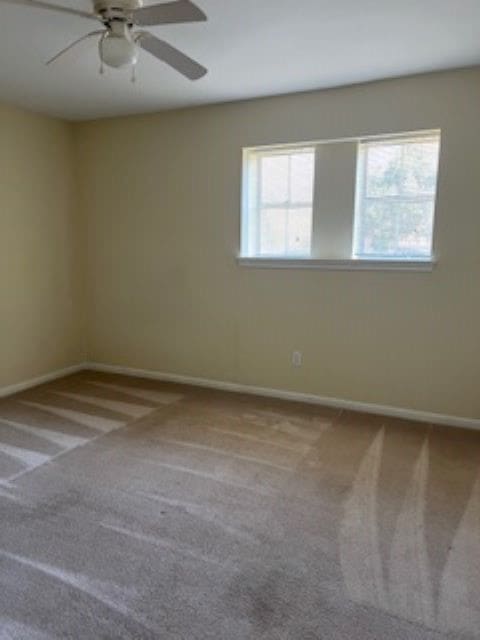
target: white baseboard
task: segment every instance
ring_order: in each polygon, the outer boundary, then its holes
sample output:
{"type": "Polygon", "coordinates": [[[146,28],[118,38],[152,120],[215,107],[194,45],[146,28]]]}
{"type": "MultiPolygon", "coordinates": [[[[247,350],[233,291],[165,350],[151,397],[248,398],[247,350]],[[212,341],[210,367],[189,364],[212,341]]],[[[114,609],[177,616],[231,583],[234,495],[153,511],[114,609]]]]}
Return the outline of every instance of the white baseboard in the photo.
{"type": "Polygon", "coordinates": [[[241,393],[318,405],[332,408],[362,412],[440,425],[480,430],[480,419],[460,417],[355,401],[338,398],[326,397],[312,394],[268,388],[190,376],[92,362],[88,362],[75,365],[40,376],[23,382],[0,388],[0,399],[84,370],[92,370],[101,372],[119,374],[142,378],[208,388],[237,393],[241,393]]]}
{"type": "Polygon", "coordinates": [[[86,368],[86,364],[82,363],[51,372],[43,375],[26,381],[3,387],[0,387],[0,398],[4,398],[51,381],[79,372],[86,368]]]}
{"type": "Polygon", "coordinates": [[[427,412],[348,400],[290,391],[259,387],[255,386],[168,373],[91,362],[85,364],[85,368],[96,371],[108,373],[119,374],[148,379],[196,386],[238,393],[244,393],[253,395],[306,403],[339,409],[356,411],[428,423],[469,429],[480,430],[480,419],[468,418],[432,413],[427,412]]]}

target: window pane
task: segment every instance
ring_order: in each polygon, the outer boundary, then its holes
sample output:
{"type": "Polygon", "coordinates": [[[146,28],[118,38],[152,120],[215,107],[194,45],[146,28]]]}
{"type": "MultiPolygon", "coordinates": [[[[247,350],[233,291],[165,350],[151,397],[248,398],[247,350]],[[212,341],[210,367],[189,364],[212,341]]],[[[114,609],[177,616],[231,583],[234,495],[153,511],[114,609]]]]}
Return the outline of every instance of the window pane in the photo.
{"type": "Polygon", "coordinates": [[[286,250],[287,226],[287,211],[284,209],[263,209],[260,213],[260,232],[259,255],[284,255],[286,250]]]}
{"type": "Polygon", "coordinates": [[[313,196],[314,168],[314,152],[293,154],[291,155],[291,184],[290,203],[311,203],[313,196]]]}
{"type": "Polygon", "coordinates": [[[367,145],[366,158],[366,196],[370,197],[434,195],[436,187],[439,147],[438,141],[428,139],[424,141],[367,145]]]}
{"type": "Polygon", "coordinates": [[[282,204],[288,202],[289,188],[289,157],[286,155],[272,155],[270,156],[265,156],[261,158],[261,185],[260,202],[263,204],[282,204]]]}
{"type": "Polygon", "coordinates": [[[306,256],[310,254],[314,181],[315,148],[289,147],[282,150],[264,151],[254,152],[250,157],[248,218],[243,233],[248,233],[249,255],[285,257],[292,256],[306,256]]]}
{"type": "Polygon", "coordinates": [[[287,235],[287,253],[290,255],[300,255],[304,256],[310,254],[311,246],[312,218],[311,209],[304,208],[300,209],[292,209],[288,212],[287,235]]]}
{"type": "Polygon", "coordinates": [[[392,257],[429,257],[431,253],[432,232],[434,208],[434,201],[390,201],[386,199],[374,199],[366,201],[362,214],[361,226],[357,240],[357,254],[365,256],[392,257]]]}
{"type": "Polygon", "coordinates": [[[431,257],[434,213],[440,142],[439,136],[405,140],[395,140],[379,143],[365,143],[360,145],[359,177],[358,181],[359,189],[355,230],[354,254],[358,257],[422,258],[431,257]]]}
{"type": "Polygon", "coordinates": [[[367,147],[366,156],[366,174],[367,178],[365,188],[367,197],[377,197],[398,195],[401,191],[399,184],[399,169],[401,166],[401,147],[398,145],[381,145],[383,146],[367,147]]]}

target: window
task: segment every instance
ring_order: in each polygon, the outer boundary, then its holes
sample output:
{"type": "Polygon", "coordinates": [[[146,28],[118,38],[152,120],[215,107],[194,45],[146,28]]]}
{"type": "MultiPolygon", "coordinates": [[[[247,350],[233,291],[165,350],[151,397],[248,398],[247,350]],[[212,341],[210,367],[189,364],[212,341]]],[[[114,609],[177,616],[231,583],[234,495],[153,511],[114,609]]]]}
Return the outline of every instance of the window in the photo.
{"type": "Polygon", "coordinates": [[[248,210],[245,222],[244,254],[249,256],[266,257],[309,257],[311,249],[313,194],[315,152],[314,148],[293,148],[290,149],[250,152],[247,158],[249,176],[248,185],[248,210]]]}
{"type": "Polygon", "coordinates": [[[276,147],[245,149],[244,156],[241,262],[254,265],[285,265],[357,268],[397,267],[402,268],[422,268],[433,261],[433,236],[440,144],[440,131],[393,135],[387,138],[360,138],[276,147]]]}
{"type": "Polygon", "coordinates": [[[363,142],[359,144],[357,203],[355,221],[354,256],[358,258],[430,258],[432,254],[432,242],[439,153],[439,135],[406,139],[363,142]]]}

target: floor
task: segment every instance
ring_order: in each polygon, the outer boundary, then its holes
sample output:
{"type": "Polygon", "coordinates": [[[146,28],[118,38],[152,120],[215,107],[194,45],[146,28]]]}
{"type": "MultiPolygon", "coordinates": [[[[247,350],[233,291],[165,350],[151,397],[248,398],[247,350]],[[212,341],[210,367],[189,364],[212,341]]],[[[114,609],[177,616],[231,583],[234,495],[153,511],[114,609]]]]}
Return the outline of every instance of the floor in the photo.
{"type": "Polygon", "coordinates": [[[0,401],[0,639],[31,640],[71,639],[300,640],[403,640],[480,637],[480,433],[91,372],[85,372],[0,401]]]}

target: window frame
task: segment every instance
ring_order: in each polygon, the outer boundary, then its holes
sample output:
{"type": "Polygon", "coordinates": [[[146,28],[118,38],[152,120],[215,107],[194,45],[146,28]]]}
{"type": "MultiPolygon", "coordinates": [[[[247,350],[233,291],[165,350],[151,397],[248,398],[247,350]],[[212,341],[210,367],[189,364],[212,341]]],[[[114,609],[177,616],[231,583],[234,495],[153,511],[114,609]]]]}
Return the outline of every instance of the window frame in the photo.
{"type": "Polygon", "coordinates": [[[408,133],[401,135],[359,139],[357,145],[357,171],[355,187],[355,205],[353,221],[352,260],[385,261],[411,262],[422,261],[431,262],[435,261],[435,237],[439,179],[441,146],[442,141],[440,129],[415,133],[408,133]],[[433,207],[429,254],[424,256],[413,254],[409,255],[389,254],[366,254],[358,251],[363,203],[376,201],[403,203],[432,203],[433,207]],[[362,146],[368,147],[398,144],[406,144],[429,140],[438,142],[438,155],[435,188],[432,194],[408,195],[367,196],[367,180],[368,176],[367,166],[368,160],[362,152],[362,146]]]}
{"type": "Polygon", "coordinates": [[[442,132],[439,128],[328,139],[322,139],[243,147],[242,152],[242,171],[240,225],[240,244],[236,262],[239,266],[258,269],[311,269],[333,271],[387,271],[432,272],[437,264],[436,237],[436,229],[439,185],[441,174],[442,132]],[[438,137],[439,154],[436,185],[434,196],[434,206],[432,230],[431,255],[427,257],[398,257],[393,255],[381,257],[355,257],[355,244],[357,217],[357,200],[359,196],[358,184],[360,155],[358,149],[360,144],[371,142],[382,142],[413,139],[438,137]],[[296,149],[312,149],[315,155],[314,178],[312,206],[312,221],[311,252],[309,256],[253,255],[249,252],[251,228],[249,210],[252,186],[255,190],[256,184],[252,181],[250,160],[253,154],[268,153],[285,153],[296,149]],[[317,190],[317,161],[319,150],[323,145],[331,145],[340,143],[353,143],[357,145],[356,168],[354,179],[354,202],[352,211],[351,226],[352,241],[348,257],[324,257],[313,252],[316,241],[315,221],[317,216],[318,195],[317,190]]]}
{"type": "MultiPolygon", "coordinates": [[[[315,177],[316,143],[306,144],[300,143],[296,144],[249,148],[243,150],[242,202],[241,221],[241,253],[239,257],[253,259],[291,260],[296,259],[311,259],[313,228],[313,220],[315,192],[315,177]],[[311,202],[293,202],[289,199],[281,203],[262,203],[261,198],[262,168],[261,162],[262,158],[278,155],[289,155],[289,171],[291,162],[290,156],[296,152],[312,152],[314,157],[312,195],[311,202]],[[288,215],[288,211],[310,208],[312,209],[310,236],[310,248],[306,253],[262,254],[260,250],[261,236],[260,230],[262,209],[281,210],[286,210],[288,215]]],[[[291,184],[289,179],[289,193],[291,190],[291,184]]]]}

